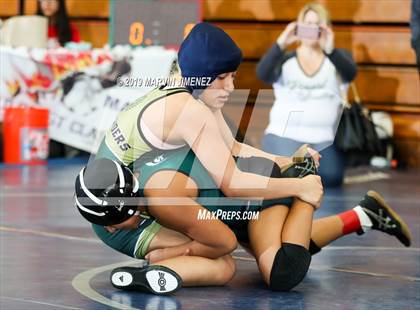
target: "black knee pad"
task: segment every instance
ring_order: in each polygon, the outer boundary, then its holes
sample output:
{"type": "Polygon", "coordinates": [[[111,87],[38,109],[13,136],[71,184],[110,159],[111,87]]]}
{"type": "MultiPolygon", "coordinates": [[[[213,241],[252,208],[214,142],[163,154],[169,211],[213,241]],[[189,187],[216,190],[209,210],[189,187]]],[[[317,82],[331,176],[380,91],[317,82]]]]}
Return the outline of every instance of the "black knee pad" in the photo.
{"type": "Polygon", "coordinates": [[[288,243],[283,243],[281,247],[276,254],[273,264],[270,276],[270,283],[269,288],[276,291],[289,291],[302,281],[308,271],[311,260],[310,252],[302,246],[288,243]]]}
{"type": "Polygon", "coordinates": [[[311,255],[314,255],[320,252],[321,250],[321,249],[311,238],[309,246],[309,251],[311,255]]]}

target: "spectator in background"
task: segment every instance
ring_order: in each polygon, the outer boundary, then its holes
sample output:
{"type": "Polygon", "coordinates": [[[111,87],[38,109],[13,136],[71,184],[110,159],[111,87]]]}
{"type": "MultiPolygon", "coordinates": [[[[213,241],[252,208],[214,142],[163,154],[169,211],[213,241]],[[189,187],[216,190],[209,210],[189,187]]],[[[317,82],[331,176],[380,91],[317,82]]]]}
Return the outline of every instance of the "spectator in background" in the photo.
{"type": "Polygon", "coordinates": [[[299,13],[297,21],[289,24],[274,44],[261,59],[257,67],[257,74],[260,79],[267,83],[273,84],[275,99],[270,115],[269,125],[266,129],[262,144],[263,150],[272,153],[285,156],[291,156],[303,143],[308,143],[323,156],[319,171],[324,186],[338,186],[342,184],[345,166],[345,155],[337,149],[333,142],[341,113],[342,95],[346,85],[355,78],[357,69],[351,55],[347,50],[334,48],[334,36],[328,11],[321,4],[311,3],[304,6],[299,13]],[[297,49],[291,52],[286,52],[286,48],[295,42],[299,43],[297,49]]]}
{"type": "Polygon", "coordinates": [[[38,0],[38,4],[37,15],[39,15],[47,17],[49,21],[48,34],[49,41],[48,46],[53,47],[64,46],[68,42],[80,42],[80,37],[79,32],[74,25],[70,24],[68,16],[66,9],[65,0],[38,0]]]}
{"type": "Polygon", "coordinates": [[[420,74],[420,0],[412,0],[410,25],[412,33],[411,42],[412,46],[415,51],[417,60],[417,64],[419,72],[420,74]]]}
{"type": "MultiPolygon", "coordinates": [[[[77,28],[69,22],[68,14],[67,13],[65,0],[38,0],[37,15],[48,17],[48,48],[55,48],[60,46],[64,46],[68,42],[80,42],[80,36],[77,28]]],[[[49,158],[62,157],[71,158],[85,153],[76,149],[53,140],[51,140],[49,147],[49,158]]]]}

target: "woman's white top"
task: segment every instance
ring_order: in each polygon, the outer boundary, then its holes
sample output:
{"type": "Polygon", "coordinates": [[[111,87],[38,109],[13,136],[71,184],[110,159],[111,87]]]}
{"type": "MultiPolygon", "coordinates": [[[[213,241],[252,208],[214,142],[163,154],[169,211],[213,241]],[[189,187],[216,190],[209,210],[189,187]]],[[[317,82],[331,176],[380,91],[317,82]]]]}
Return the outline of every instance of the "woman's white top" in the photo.
{"type": "Polygon", "coordinates": [[[342,110],[342,99],[347,87],[342,85],[340,77],[335,67],[328,57],[324,57],[323,62],[318,71],[309,77],[303,70],[297,59],[296,52],[293,57],[286,60],[281,67],[282,72],[278,80],[273,83],[273,87],[275,96],[275,101],[271,110],[270,115],[269,124],[265,131],[266,134],[272,134],[302,142],[315,144],[333,141],[342,110]]]}

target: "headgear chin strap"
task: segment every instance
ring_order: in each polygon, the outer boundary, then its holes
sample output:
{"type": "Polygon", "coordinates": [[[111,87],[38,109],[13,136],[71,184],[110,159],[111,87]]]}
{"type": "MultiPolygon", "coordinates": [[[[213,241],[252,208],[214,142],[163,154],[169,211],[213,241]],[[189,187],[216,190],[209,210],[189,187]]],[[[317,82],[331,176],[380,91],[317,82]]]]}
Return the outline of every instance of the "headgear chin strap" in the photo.
{"type": "Polygon", "coordinates": [[[221,29],[209,23],[203,22],[194,26],[194,27],[182,43],[178,55],[178,61],[181,72],[183,78],[197,78],[206,83],[205,85],[201,84],[188,86],[187,87],[191,92],[200,89],[204,89],[208,86],[208,82],[214,81],[218,75],[229,72],[233,72],[237,70],[242,60],[242,52],[232,39],[221,29]],[[205,79],[201,78],[208,78],[211,80],[205,79]]]}

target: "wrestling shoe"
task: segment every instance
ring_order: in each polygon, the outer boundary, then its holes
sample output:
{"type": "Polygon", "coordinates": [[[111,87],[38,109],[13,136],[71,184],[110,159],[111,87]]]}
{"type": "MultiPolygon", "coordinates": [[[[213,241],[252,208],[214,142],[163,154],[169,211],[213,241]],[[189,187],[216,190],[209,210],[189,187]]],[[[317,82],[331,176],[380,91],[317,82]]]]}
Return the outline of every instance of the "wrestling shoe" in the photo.
{"type": "Polygon", "coordinates": [[[118,289],[133,290],[152,293],[158,295],[164,295],[172,293],[179,289],[182,285],[182,281],[178,274],[166,267],[157,265],[149,265],[144,267],[120,267],[113,270],[110,277],[112,285],[118,289]]]}
{"type": "Polygon", "coordinates": [[[317,174],[317,169],[315,161],[311,156],[308,156],[309,153],[307,144],[303,144],[292,156],[293,161],[291,164],[281,167],[281,177],[288,178],[302,178],[308,175],[313,174],[317,174]]]}
{"type": "MultiPolygon", "coordinates": [[[[411,244],[411,234],[409,229],[407,225],[404,221],[385,201],[377,192],[373,191],[369,191],[362,200],[361,200],[359,204],[372,223],[371,229],[379,230],[388,234],[394,236],[403,244],[408,248],[411,244]]],[[[359,231],[358,234],[363,234],[363,231],[359,231]]]]}
{"type": "Polygon", "coordinates": [[[303,157],[305,158],[301,158],[297,159],[293,158],[293,163],[290,164],[285,166],[281,167],[281,177],[286,178],[302,178],[308,175],[315,174],[317,174],[317,170],[315,162],[313,158],[311,157],[303,157]]]}

